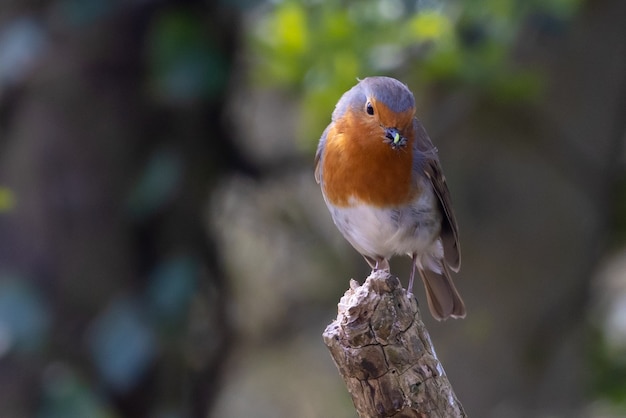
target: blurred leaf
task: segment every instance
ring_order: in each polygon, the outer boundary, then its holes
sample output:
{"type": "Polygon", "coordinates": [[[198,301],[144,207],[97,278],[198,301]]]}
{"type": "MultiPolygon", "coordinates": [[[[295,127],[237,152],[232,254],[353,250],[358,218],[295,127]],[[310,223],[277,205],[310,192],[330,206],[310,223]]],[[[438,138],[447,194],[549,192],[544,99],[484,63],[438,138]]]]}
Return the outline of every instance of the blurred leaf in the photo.
{"type": "Polygon", "coordinates": [[[4,274],[0,276],[0,356],[12,349],[29,352],[39,350],[46,341],[50,323],[50,315],[44,301],[35,288],[27,282],[16,277],[4,274]]]}
{"type": "Polygon", "coordinates": [[[147,291],[147,299],[152,313],[159,318],[158,323],[167,322],[175,324],[185,317],[189,307],[191,299],[196,289],[199,271],[199,265],[196,259],[189,256],[181,255],[166,260],[160,263],[151,274],[150,281],[147,291]]]}
{"type": "Polygon", "coordinates": [[[278,8],[276,12],[272,17],[269,23],[267,41],[284,54],[289,55],[296,56],[305,52],[309,46],[309,34],[307,30],[307,19],[304,9],[300,6],[292,2],[286,2],[283,7],[278,8]]]}
{"type": "Polygon", "coordinates": [[[149,158],[144,169],[131,192],[129,196],[128,205],[130,212],[136,217],[140,218],[151,215],[155,212],[161,209],[175,197],[182,181],[183,173],[183,163],[179,155],[175,152],[169,149],[157,149],[149,158]]]}
{"type": "Polygon", "coordinates": [[[37,418],[113,418],[115,415],[87,384],[84,380],[80,378],[68,367],[58,362],[47,367],[44,374],[43,385],[43,395],[37,418]]]}
{"type": "Polygon", "coordinates": [[[0,214],[4,212],[10,212],[15,208],[16,204],[16,199],[14,194],[12,190],[8,188],[0,186],[0,214]]]}
{"type": "Polygon", "coordinates": [[[552,15],[557,18],[568,19],[572,17],[575,13],[579,11],[584,1],[585,0],[533,0],[532,3],[537,10],[552,15]]]}
{"type": "Polygon", "coordinates": [[[516,0],[468,0],[465,4],[452,1],[421,0],[416,2],[396,0],[365,0],[347,3],[339,0],[300,2],[289,0],[277,1],[255,21],[249,38],[250,48],[255,54],[254,68],[250,73],[259,85],[299,90],[302,97],[301,118],[298,124],[298,137],[312,147],[329,120],[329,112],[344,91],[355,83],[357,78],[380,74],[395,76],[396,71],[406,76],[402,79],[416,89],[424,88],[427,84],[443,81],[459,86],[469,86],[476,92],[503,101],[525,100],[538,96],[542,88],[541,75],[523,69],[513,72],[509,64],[511,52],[525,22],[540,13],[560,19],[570,18],[583,0],[535,0],[524,2],[516,0]]]}
{"type": "Polygon", "coordinates": [[[29,74],[29,71],[44,50],[46,45],[46,35],[40,22],[33,18],[19,18],[4,24],[0,31],[0,93],[3,86],[13,84],[29,74]]]}
{"type": "Polygon", "coordinates": [[[88,344],[92,358],[101,377],[108,385],[117,391],[124,392],[130,390],[135,386],[151,364],[156,355],[157,348],[154,334],[148,323],[144,318],[137,304],[130,300],[118,300],[110,305],[94,322],[88,334],[88,344]]]}
{"type": "Polygon", "coordinates": [[[65,21],[74,26],[80,26],[90,24],[97,20],[105,17],[112,12],[119,2],[114,0],[91,0],[87,1],[79,0],[61,0],[52,4],[56,9],[57,14],[65,21]]]}
{"type": "Polygon", "coordinates": [[[205,98],[212,98],[221,93],[227,84],[228,70],[225,58],[217,48],[200,17],[183,11],[169,11],[158,17],[153,23],[148,42],[148,55],[151,77],[151,85],[157,97],[173,103],[187,102],[205,98]]]}
{"type": "Polygon", "coordinates": [[[543,79],[538,73],[530,71],[520,72],[510,71],[506,77],[496,77],[492,82],[492,87],[493,95],[499,102],[518,102],[536,99],[540,96],[543,89],[543,79]]]}
{"type": "Polygon", "coordinates": [[[463,68],[463,58],[457,50],[450,48],[451,49],[440,50],[433,53],[428,61],[424,63],[424,67],[422,69],[425,82],[426,81],[446,80],[458,78],[463,68]]]}
{"type": "Polygon", "coordinates": [[[590,349],[592,380],[592,388],[596,395],[602,398],[608,399],[614,404],[621,407],[626,413],[626,351],[623,346],[619,351],[610,348],[607,344],[606,339],[601,330],[596,329],[591,331],[594,337],[591,343],[590,349]]]}
{"type": "Polygon", "coordinates": [[[259,22],[255,32],[256,38],[255,42],[267,59],[263,59],[263,67],[272,80],[282,80],[281,84],[293,84],[302,78],[308,63],[304,60],[305,54],[310,53],[310,44],[309,21],[302,6],[294,2],[286,2],[277,6],[275,13],[263,17],[259,22]],[[291,65],[283,65],[289,61],[291,65]]]}
{"type": "Polygon", "coordinates": [[[415,38],[422,41],[433,40],[437,40],[450,37],[452,33],[450,20],[446,16],[434,11],[429,11],[415,15],[408,23],[408,27],[415,38]]]}
{"type": "Polygon", "coordinates": [[[242,10],[249,9],[254,7],[264,2],[266,0],[219,0],[222,6],[230,8],[236,8],[242,10]]]}

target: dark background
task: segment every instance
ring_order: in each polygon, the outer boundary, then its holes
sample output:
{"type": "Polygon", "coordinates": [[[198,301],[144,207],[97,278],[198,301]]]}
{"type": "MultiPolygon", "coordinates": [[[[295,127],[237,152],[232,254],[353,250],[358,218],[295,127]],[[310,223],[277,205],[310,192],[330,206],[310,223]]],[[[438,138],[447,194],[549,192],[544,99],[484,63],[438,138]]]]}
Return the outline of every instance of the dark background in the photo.
{"type": "MultiPolygon", "coordinates": [[[[621,0],[454,1],[185,1],[21,0],[0,4],[0,409],[2,417],[355,417],[351,402],[320,337],[351,277],[363,281],[369,268],[335,230],[313,177],[313,153],[336,101],[358,78],[381,73],[401,79],[415,92],[419,116],[439,149],[460,226],[463,266],[456,282],[468,308],[467,319],[438,323],[426,317],[434,345],[461,402],[473,417],[617,417],[626,414],[626,3],[621,0]]],[[[391,268],[406,283],[410,260],[396,257],[391,268]]]]}

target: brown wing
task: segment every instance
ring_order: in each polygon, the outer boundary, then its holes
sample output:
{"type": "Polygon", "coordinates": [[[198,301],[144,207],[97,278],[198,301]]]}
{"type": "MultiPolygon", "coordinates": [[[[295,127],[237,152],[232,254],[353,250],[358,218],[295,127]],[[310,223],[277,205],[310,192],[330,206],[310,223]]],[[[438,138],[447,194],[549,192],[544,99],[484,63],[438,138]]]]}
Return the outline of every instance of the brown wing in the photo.
{"type": "Polygon", "coordinates": [[[459,272],[461,260],[460,250],[458,228],[452,205],[450,193],[438,159],[436,150],[426,132],[419,121],[416,121],[415,127],[416,131],[416,146],[418,153],[423,157],[416,168],[421,170],[429,179],[439,200],[444,217],[442,221],[441,232],[441,238],[444,251],[444,259],[452,271],[459,272]]]}
{"type": "Polygon", "coordinates": [[[424,171],[431,181],[433,188],[439,199],[445,217],[442,221],[441,236],[444,252],[444,258],[448,265],[453,271],[458,272],[460,268],[460,251],[457,222],[453,211],[450,194],[444,175],[442,174],[441,167],[438,161],[430,159],[424,168],[424,171]]]}

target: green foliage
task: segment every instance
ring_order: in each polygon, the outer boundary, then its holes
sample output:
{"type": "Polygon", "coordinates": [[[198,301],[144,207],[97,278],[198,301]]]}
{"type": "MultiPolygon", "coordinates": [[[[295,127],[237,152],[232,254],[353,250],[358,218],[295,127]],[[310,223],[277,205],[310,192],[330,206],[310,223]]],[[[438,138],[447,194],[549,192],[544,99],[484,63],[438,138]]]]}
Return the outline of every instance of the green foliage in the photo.
{"type": "Polygon", "coordinates": [[[197,283],[199,278],[200,262],[189,255],[178,255],[166,259],[157,265],[150,275],[150,281],[146,291],[146,303],[154,323],[163,328],[169,328],[176,332],[180,332],[180,327],[187,317],[189,308],[194,294],[197,290],[197,283]]]}
{"type": "Polygon", "coordinates": [[[105,0],[92,0],[88,1],[76,0],[61,0],[53,4],[58,16],[70,25],[81,26],[92,24],[97,21],[106,17],[115,11],[117,1],[105,0]]]}
{"type": "Polygon", "coordinates": [[[10,188],[0,186],[0,214],[4,212],[8,212],[13,210],[16,204],[16,199],[14,194],[10,188]]]}
{"type": "Polygon", "coordinates": [[[41,350],[47,342],[50,324],[50,313],[44,299],[37,288],[19,276],[4,273],[0,275],[0,357],[13,351],[31,353],[41,350]]]}
{"type": "Polygon", "coordinates": [[[149,74],[151,90],[155,96],[165,101],[176,102],[185,102],[214,97],[220,93],[227,84],[228,70],[225,58],[216,46],[207,32],[206,25],[199,17],[185,11],[166,11],[153,24],[148,43],[149,74]]]}
{"type": "Polygon", "coordinates": [[[447,1],[366,0],[351,2],[337,0],[300,2],[293,0],[283,0],[278,2],[255,23],[250,41],[257,65],[252,72],[255,82],[264,86],[274,86],[301,91],[303,98],[300,137],[312,142],[311,132],[320,132],[328,122],[329,114],[340,94],[355,83],[357,77],[380,74],[397,75],[414,88],[421,89],[433,83],[467,86],[500,101],[516,101],[533,99],[541,93],[541,77],[531,69],[515,68],[510,61],[511,51],[520,33],[522,25],[533,20],[556,27],[576,12],[579,0],[522,1],[518,0],[472,0],[462,3],[447,1]]]}
{"type": "Polygon", "coordinates": [[[593,343],[590,347],[591,351],[590,355],[592,366],[590,369],[593,373],[592,378],[592,389],[597,396],[610,400],[613,405],[621,408],[624,413],[626,413],[626,350],[623,346],[618,349],[609,346],[601,330],[593,330],[593,343]]]}
{"type": "Polygon", "coordinates": [[[40,410],[36,418],[82,418],[86,417],[97,418],[112,418],[117,417],[107,405],[85,379],[81,377],[70,367],[60,362],[47,369],[43,385],[43,393],[40,410]]]}
{"type": "Polygon", "coordinates": [[[112,303],[94,322],[88,336],[88,343],[92,359],[101,378],[106,384],[117,392],[122,393],[131,390],[146,371],[156,355],[156,337],[151,324],[141,308],[141,304],[132,299],[120,298],[112,303]]]}
{"type": "Polygon", "coordinates": [[[153,215],[174,198],[179,190],[183,175],[183,165],[182,160],[178,154],[172,150],[159,148],[152,153],[147,162],[129,195],[127,205],[129,211],[135,218],[142,218],[153,215]]]}

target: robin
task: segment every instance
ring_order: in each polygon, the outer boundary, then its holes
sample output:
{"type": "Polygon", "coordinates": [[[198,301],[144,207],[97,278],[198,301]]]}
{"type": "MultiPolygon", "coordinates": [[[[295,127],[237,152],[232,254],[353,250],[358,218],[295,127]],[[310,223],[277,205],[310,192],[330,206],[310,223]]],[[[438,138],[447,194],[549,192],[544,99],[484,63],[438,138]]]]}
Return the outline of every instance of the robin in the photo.
{"type": "Polygon", "coordinates": [[[414,96],[406,85],[395,79],[387,77],[368,77],[360,81],[340,98],[332,115],[332,120],[321,136],[315,158],[315,176],[335,224],[346,239],[365,259],[373,270],[389,270],[389,260],[393,255],[407,254],[413,259],[408,289],[412,293],[416,267],[425,285],[428,304],[433,317],[438,320],[464,317],[466,313],[464,304],[452,281],[451,271],[458,272],[460,267],[460,251],[457,225],[451,203],[450,195],[435,148],[421,123],[416,117],[414,96]]]}

